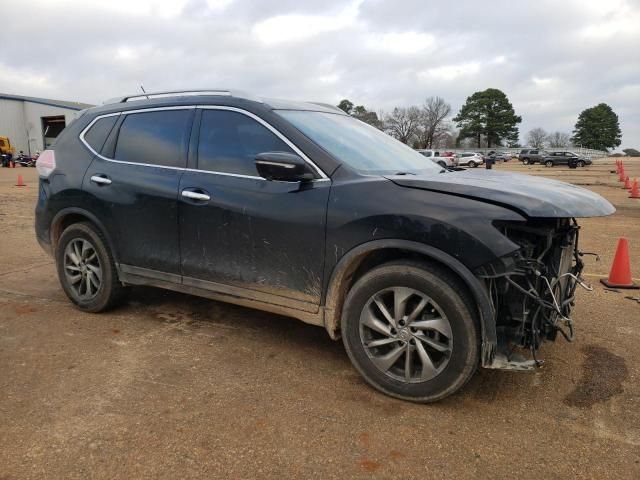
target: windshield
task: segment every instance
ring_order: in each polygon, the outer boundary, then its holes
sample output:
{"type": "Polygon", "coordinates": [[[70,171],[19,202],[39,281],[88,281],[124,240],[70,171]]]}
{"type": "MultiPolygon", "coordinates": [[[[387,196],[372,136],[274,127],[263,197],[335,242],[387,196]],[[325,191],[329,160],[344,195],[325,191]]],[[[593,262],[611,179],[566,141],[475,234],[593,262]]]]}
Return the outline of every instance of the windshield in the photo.
{"type": "Polygon", "coordinates": [[[289,110],[279,110],[278,113],[292,124],[308,137],[338,159],[354,169],[364,173],[388,174],[407,173],[423,173],[427,172],[436,173],[443,171],[441,167],[411,148],[379,130],[350,116],[322,112],[289,110]]]}

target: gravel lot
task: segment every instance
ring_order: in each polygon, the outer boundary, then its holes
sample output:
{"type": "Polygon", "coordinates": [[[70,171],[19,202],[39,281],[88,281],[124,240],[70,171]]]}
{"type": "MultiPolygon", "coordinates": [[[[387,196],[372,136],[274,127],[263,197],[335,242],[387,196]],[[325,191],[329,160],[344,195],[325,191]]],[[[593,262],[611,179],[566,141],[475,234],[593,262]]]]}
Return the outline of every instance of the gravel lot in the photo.
{"type": "MultiPolygon", "coordinates": [[[[150,288],[135,288],[126,306],[107,314],[93,315],[75,311],[59,288],[52,260],[40,250],[33,233],[33,208],[38,190],[35,169],[0,169],[0,480],[35,478],[372,478],[640,478],[640,304],[624,299],[628,294],[605,291],[597,280],[608,273],[619,235],[630,238],[633,277],[640,277],[640,200],[631,200],[612,174],[613,160],[575,171],[564,167],[521,166],[515,160],[495,168],[553,177],[585,186],[607,197],[619,210],[611,218],[582,220],[581,248],[601,254],[602,262],[587,257],[586,278],[594,284],[594,293],[580,292],[574,318],[577,324],[577,339],[572,345],[560,340],[541,349],[545,367],[531,374],[481,370],[462,392],[436,405],[417,405],[388,398],[369,388],[350,365],[341,343],[330,341],[324,330],[283,317],[150,288]],[[27,187],[14,187],[18,173],[24,175],[27,187]]],[[[640,159],[626,161],[627,172],[640,178],[640,159]]]]}

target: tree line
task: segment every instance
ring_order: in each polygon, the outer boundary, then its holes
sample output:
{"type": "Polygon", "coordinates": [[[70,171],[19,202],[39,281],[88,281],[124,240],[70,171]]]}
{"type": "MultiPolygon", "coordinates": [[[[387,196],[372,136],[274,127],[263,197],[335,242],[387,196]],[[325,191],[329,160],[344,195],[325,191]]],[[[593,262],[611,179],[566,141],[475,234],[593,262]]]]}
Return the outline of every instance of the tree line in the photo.
{"type": "MultiPolygon", "coordinates": [[[[518,126],[523,118],[516,114],[513,106],[504,92],[494,88],[487,88],[468,97],[458,113],[451,118],[452,108],[443,98],[436,96],[427,98],[421,106],[396,107],[389,113],[371,111],[361,104],[357,106],[348,99],[342,100],[337,106],[346,113],[391,135],[402,142],[415,148],[431,149],[460,147],[465,148],[482,147],[520,147],[518,126]]],[[[602,103],[594,107],[584,110],[579,116],[572,135],[558,131],[549,133],[538,126],[526,134],[526,145],[536,148],[564,148],[572,145],[599,150],[606,150],[619,146],[621,142],[621,133],[618,117],[608,105],[602,103]]]]}

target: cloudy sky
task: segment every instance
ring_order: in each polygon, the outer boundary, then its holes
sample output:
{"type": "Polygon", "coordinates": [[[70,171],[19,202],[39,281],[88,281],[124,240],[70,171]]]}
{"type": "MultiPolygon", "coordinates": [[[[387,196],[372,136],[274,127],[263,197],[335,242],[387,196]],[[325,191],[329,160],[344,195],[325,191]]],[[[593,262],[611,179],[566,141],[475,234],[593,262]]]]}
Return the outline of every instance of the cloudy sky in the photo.
{"type": "Polygon", "coordinates": [[[312,100],[336,103],[344,97],[377,111],[422,103],[427,96],[443,96],[456,112],[468,95],[492,86],[504,90],[523,119],[520,127],[521,139],[533,127],[571,132],[580,111],[601,102],[609,103],[620,117],[623,134],[622,147],[640,148],[640,0],[431,1],[427,0],[120,0],[3,0],[0,39],[0,92],[96,103],[117,95],[137,92],[141,83],[148,91],[200,87],[234,87],[263,96],[312,100]]]}

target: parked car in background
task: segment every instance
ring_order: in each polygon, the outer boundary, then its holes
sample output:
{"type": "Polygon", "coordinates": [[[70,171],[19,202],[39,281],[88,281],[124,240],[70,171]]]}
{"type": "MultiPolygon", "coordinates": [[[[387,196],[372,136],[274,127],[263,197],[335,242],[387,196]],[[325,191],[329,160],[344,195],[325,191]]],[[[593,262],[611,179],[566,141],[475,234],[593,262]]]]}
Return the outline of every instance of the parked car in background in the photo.
{"type": "Polygon", "coordinates": [[[468,166],[474,168],[480,165],[484,164],[484,157],[480,154],[476,152],[464,152],[459,155],[458,160],[458,166],[468,166]]]}
{"type": "Polygon", "coordinates": [[[578,167],[584,167],[587,165],[591,165],[592,161],[587,157],[579,156],[572,152],[565,151],[561,152],[555,152],[549,153],[542,159],[541,163],[548,167],[552,167],[558,165],[570,165],[573,163],[578,167]]]}
{"type": "Polygon", "coordinates": [[[444,168],[449,167],[454,167],[458,166],[458,161],[457,157],[453,154],[450,156],[440,155],[440,151],[425,149],[427,150],[418,150],[419,153],[426,157],[430,159],[435,163],[439,165],[444,168]]]}
{"type": "Polygon", "coordinates": [[[548,153],[541,149],[523,149],[518,156],[518,158],[524,165],[530,164],[541,163],[541,161],[548,153]]]}
{"type": "Polygon", "coordinates": [[[501,161],[506,162],[511,160],[511,155],[509,152],[501,151],[491,151],[487,154],[486,158],[488,158],[494,161],[501,161]]]}

